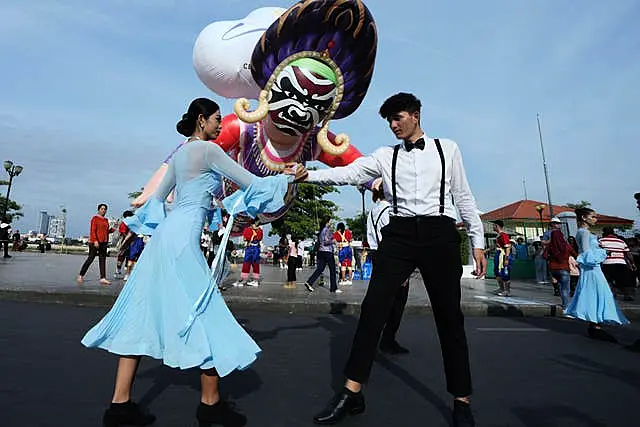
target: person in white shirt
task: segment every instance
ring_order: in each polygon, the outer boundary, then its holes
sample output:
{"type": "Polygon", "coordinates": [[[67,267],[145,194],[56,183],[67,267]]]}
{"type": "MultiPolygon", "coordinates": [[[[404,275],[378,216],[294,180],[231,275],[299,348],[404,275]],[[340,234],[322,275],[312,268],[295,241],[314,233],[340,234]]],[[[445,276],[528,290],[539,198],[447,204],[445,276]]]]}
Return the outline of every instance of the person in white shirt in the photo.
{"type": "MultiPolygon", "coordinates": [[[[374,205],[367,216],[367,223],[366,227],[367,237],[367,242],[369,245],[373,267],[375,269],[377,254],[377,249],[382,239],[382,230],[389,222],[390,218],[391,204],[386,200],[381,178],[377,179],[372,186],[372,198],[374,205]]],[[[408,349],[402,346],[397,342],[396,335],[400,325],[405,307],[408,299],[409,287],[409,278],[399,287],[394,299],[394,303],[385,325],[379,347],[381,352],[391,354],[403,354],[410,353],[408,349]]]]}
{"type": "Polygon", "coordinates": [[[348,415],[364,412],[365,404],[361,387],[369,378],[379,339],[399,287],[416,267],[420,270],[429,296],[441,344],[448,391],[454,396],[453,413],[454,427],[466,427],[475,425],[469,402],[472,387],[464,320],[460,305],[461,292],[460,285],[462,270],[460,251],[460,236],[455,225],[456,207],[467,226],[477,267],[475,273],[480,278],[486,274],[486,260],[484,256],[484,232],[475,201],[467,181],[459,148],[453,140],[426,137],[420,126],[420,102],[413,94],[399,93],[386,100],[380,108],[380,114],[388,123],[396,138],[402,140],[401,144],[379,148],[371,155],[358,158],[350,165],[323,170],[308,171],[301,164],[288,164],[283,172],[295,176],[295,180],[328,185],[361,185],[381,176],[384,188],[391,189],[392,207],[390,222],[382,232],[383,238],[377,254],[377,262],[364,300],[349,359],[345,369],[346,381],[344,389],[337,393],[326,408],[313,418],[316,424],[335,424],[348,415]]]}

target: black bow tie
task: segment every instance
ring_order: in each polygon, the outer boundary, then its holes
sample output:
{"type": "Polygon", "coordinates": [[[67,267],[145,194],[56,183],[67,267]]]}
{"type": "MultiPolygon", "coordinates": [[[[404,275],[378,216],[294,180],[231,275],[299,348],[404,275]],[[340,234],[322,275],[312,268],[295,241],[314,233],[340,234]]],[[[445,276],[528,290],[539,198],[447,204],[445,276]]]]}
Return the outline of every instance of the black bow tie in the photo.
{"type": "Polygon", "coordinates": [[[420,138],[413,143],[405,142],[405,149],[410,152],[412,149],[416,148],[422,150],[424,150],[425,145],[425,141],[424,138],[420,138]]]}

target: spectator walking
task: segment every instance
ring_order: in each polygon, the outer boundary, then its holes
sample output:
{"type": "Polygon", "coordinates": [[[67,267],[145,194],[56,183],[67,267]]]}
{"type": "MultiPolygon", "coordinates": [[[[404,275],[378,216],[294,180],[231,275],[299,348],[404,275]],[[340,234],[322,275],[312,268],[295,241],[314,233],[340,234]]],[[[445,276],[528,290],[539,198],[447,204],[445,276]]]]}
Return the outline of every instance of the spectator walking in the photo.
{"type": "Polygon", "coordinates": [[[500,220],[491,221],[494,225],[494,230],[497,234],[496,241],[496,252],[494,258],[494,274],[498,283],[499,287],[496,294],[500,296],[511,297],[511,292],[510,284],[511,276],[511,263],[513,259],[511,252],[511,242],[509,236],[504,230],[504,222],[500,220]]]}
{"type": "Polygon", "coordinates": [[[11,230],[10,221],[4,218],[0,223],[0,245],[3,246],[4,256],[5,260],[13,257],[8,253],[9,251],[10,232],[11,230]]]}
{"type": "Polygon", "coordinates": [[[298,260],[301,255],[299,252],[299,238],[291,236],[288,240],[289,240],[288,256],[287,265],[288,266],[287,273],[287,281],[284,287],[287,288],[296,288],[296,273],[298,262],[298,260]]]}
{"type": "Polygon", "coordinates": [[[329,216],[325,216],[320,224],[321,230],[318,236],[317,266],[315,270],[305,283],[305,286],[309,292],[313,292],[315,282],[324,271],[325,267],[329,266],[330,282],[330,292],[335,293],[339,293],[343,292],[338,287],[336,281],[336,264],[334,254],[334,249],[335,241],[334,236],[330,228],[331,223],[331,219],[329,216]]]}
{"type": "Polygon", "coordinates": [[[116,230],[110,228],[108,219],[105,216],[107,212],[108,208],[106,204],[102,203],[98,205],[98,213],[91,218],[89,240],[89,254],[86,260],[82,266],[79,274],[76,280],[78,284],[84,283],[84,277],[88,269],[94,260],[98,255],[99,263],[100,278],[99,283],[103,285],[109,285],[112,283],[106,279],[106,261],[109,237],[109,234],[116,230]]]}
{"type": "Polygon", "coordinates": [[[614,293],[620,293],[625,301],[633,301],[635,292],[635,273],[637,269],[636,265],[624,240],[616,236],[612,227],[603,227],[603,237],[599,239],[599,244],[607,253],[607,257],[602,265],[602,271],[610,284],[614,293]]]}
{"type": "Polygon", "coordinates": [[[551,234],[550,242],[547,248],[549,267],[553,278],[556,279],[563,310],[567,307],[570,297],[570,273],[569,258],[572,256],[577,258],[577,254],[565,239],[561,229],[554,229],[551,234]]]}

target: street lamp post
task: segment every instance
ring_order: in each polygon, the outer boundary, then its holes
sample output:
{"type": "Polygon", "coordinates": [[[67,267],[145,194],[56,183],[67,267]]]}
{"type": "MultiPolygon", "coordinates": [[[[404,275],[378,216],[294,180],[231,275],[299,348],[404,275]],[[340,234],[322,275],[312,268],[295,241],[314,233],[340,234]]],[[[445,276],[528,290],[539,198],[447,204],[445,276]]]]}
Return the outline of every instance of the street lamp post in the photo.
{"type": "Polygon", "coordinates": [[[553,216],[553,207],[551,199],[550,190],[550,186],[548,172],[542,137],[541,127],[540,122],[540,115],[538,112],[537,117],[537,124],[539,133],[539,137],[541,148],[544,172],[546,184],[546,188],[549,208],[550,214],[550,218],[554,217],[553,216]]]}
{"type": "MultiPolygon", "coordinates": [[[[536,211],[538,212],[540,224],[540,228],[543,229],[544,229],[543,224],[543,211],[546,206],[545,204],[540,204],[535,206],[536,211]]],[[[537,229],[537,233],[539,237],[540,235],[537,229]]]]}
{"type": "Polygon", "coordinates": [[[23,167],[19,165],[15,165],[12,161],[8,160],[4,162],[4,167],[9,175],[9,181],[6,196],[5,204],[3,210],[2,218],[5,218],[8,210],[10,193],[12,184],[13,178],[21,173],[23,169],[23,167]]]}

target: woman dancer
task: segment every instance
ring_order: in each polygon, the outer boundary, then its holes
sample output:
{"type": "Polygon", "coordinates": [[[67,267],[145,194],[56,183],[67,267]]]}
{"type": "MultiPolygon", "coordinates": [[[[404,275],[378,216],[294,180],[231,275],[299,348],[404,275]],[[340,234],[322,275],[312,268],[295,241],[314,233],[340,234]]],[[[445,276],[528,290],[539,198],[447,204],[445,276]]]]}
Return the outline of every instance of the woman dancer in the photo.
{"type": "Polygon", "coordinates": [[[600,265],[607,257],[606,251],[600,247],[596,236],[589,232],[589,228],[597,223],[597,216],[594,210],[587,208],[580,208],[575,210],[579,228],[576,234],[576,239],[579,250],[577,261],[580,267],[580,274],[575,294],[565,311],[565,315],[581,319],[589,322],[588,331],[590,337],[610,342],[616,342],[616,339],[601,328],[602,323],[625,324],[629,323],[617,306],[614,298],[600,265]]]}
{"type": "MultiPolygon", "coordinates": [[[[200,427],[220,424],[227,426],[244,426],[247,420],[219,398],[218,377],[248,366],[255,360],[260,348],[237,322],[225,304],[217,286],[222,273],[221,253],[217,258],[212,273],[199,247],[200,235],[214,194],[222,184],[223,177],[236,182],[241,189],[223,201],[231,214],[246,212],[253,216],[261,212],[272,212],[282,207],[289,180],[284,174],[260,179],[239,166],[218,146],[207,141],[216,138],[220,131],[220,106],[208,99],[201,98],[193,101],[177,126],[177,131],[188,138],[175,155],[162,182],[154,195],[126,222],[133,232],[152,236],[129,279],[109,313],[85,335],[82,342],[85,346],[102,348],[120,356],[112,402],[104,415],[104,426],[148,425],[156,419],[130,400],[131,388],[141,355],[160,359],[168,366],[184,369],[201,368],[201,401],[196,414],[200,427]],[[165,219],[163,201],[175,187],[174,207],[165,219]]],[[[226,244],[233,223],[230,219],[222,246],[226,244]]]]}

